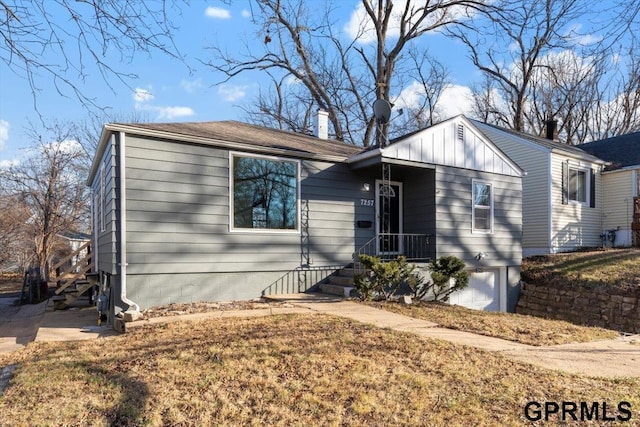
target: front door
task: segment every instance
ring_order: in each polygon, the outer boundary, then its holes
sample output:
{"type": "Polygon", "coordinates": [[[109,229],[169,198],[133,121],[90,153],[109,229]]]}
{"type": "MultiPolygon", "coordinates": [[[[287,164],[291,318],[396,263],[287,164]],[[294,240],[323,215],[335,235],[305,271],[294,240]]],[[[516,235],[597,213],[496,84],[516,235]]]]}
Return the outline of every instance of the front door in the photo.
{"type": "Polygon", "coordinates": [[[402,253],[402,241],[401,234],[403,233],[402,210],[403,205],[402,194],[402,183],[391,181],[388,186],[384,186],[381,180],[376,180],[376,210],[377,250],[378,254],[389,255],[396,255],[402,253]],[[384,204],[385,194],[388,194],[388,206],[384,204]],[[385,206],[388,209],[386,217],[384,213],[385,206]]]}

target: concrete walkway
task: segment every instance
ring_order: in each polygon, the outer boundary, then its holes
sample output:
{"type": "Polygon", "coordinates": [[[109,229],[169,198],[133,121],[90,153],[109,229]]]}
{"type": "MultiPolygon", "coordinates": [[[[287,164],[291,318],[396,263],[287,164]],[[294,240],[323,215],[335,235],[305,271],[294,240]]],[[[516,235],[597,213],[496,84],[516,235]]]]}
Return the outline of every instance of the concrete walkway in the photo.
{"type": "Polygon", "coordinates": [[[545,368],[596,377],[640,377],[640,336],[621,337],[617,339],[591,342],[540,347],[533,346],[481,335],[439,327],[434,323],[397,314],[349,301],[325,300],[303,294],[293,294],[273,297],[278,300],[286,300],[296,305],[317,312],[347,318],[378,327],[412,333],[424,338],[439,339],[462,345],[470,346],[488,351],[498,352],[522,362],[530,363],[545,368]]]}
{"type": "MultiPolygon", "coordinates": [[[[378,327],[411,333],[426,339],[439,339],[503,354],[514,359],[546,368],[597,377],[640,377],[640,336],[622,337],[618,339],[576,344],[537,347],[466,332],[443,328],[432,322],[408,317],[335,297],[313,294],[294,294],[271,297],[272,300],[287,301],[294,307],[275,307],[250,310],[216,311],[168,317],[161,317],[127,323],[127,329],[139,327],[143,325],[210,318],[233,317],[253,317],[295,313],[320,313],[347,318],[378,327]]],[[[15,351],[34,341],[60,341],[81,340],[118,335],[110,326],[97,326],[97,314],[94,306],[62,311],[47,310],[47,303],[17,307],[10,306],[0,299],[0,353],[15,351]]]]}

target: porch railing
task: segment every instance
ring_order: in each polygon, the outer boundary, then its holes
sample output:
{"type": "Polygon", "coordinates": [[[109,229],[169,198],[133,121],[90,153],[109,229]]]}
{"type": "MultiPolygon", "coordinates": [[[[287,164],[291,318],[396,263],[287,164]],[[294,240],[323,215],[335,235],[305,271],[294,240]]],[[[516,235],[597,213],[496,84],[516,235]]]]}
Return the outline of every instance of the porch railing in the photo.
{"type": "Polygon", "coordinates": [[[394,259],[401,255],[406,257],[408,261],[425,261],[431,258],[430,236],[425,234],[389,233],[380,233],[371,239],[364,245],[355,252],[354,257],[354,262],[358,261],[360,255],[364,254],[378,257],[383,260],[389,260],[394,259]]]}

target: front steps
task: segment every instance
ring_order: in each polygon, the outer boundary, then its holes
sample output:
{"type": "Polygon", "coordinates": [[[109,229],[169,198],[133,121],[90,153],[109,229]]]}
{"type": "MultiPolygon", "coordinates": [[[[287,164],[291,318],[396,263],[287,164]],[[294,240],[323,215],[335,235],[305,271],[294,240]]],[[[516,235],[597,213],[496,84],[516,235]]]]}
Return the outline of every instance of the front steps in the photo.
{"type": "Polygon", "coordinates": [[[319,284],[320,292],[328,294],[337,295],[347,298],[353,296],[355,291],[354,284],[354,274],[364,274],[364,269],[357,265],[351,266],[340,269],[335,274],[328,277],[328,283],[319,284]]]}

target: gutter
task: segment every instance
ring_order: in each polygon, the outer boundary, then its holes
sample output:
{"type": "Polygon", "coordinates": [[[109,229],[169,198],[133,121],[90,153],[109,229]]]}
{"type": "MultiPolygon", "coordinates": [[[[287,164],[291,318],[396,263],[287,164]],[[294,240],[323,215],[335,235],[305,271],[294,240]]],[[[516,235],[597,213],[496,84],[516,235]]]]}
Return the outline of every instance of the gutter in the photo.
{"type": "Polygon", "coordinates": [[[121,284],[121,290],[120,297],[123,302],[130,307],[124,312],[132,314],[131,311],[139,313],[140,309],[138,305],[127,297],[127,279],[127,275],[126,270],[127,264],[126,227],[126,186],[125,163],[125,132],[119,131],[119,153],[120,161],[119,165],[120,179],[120,248],[121,260],[120,264],[121,284]]]}

